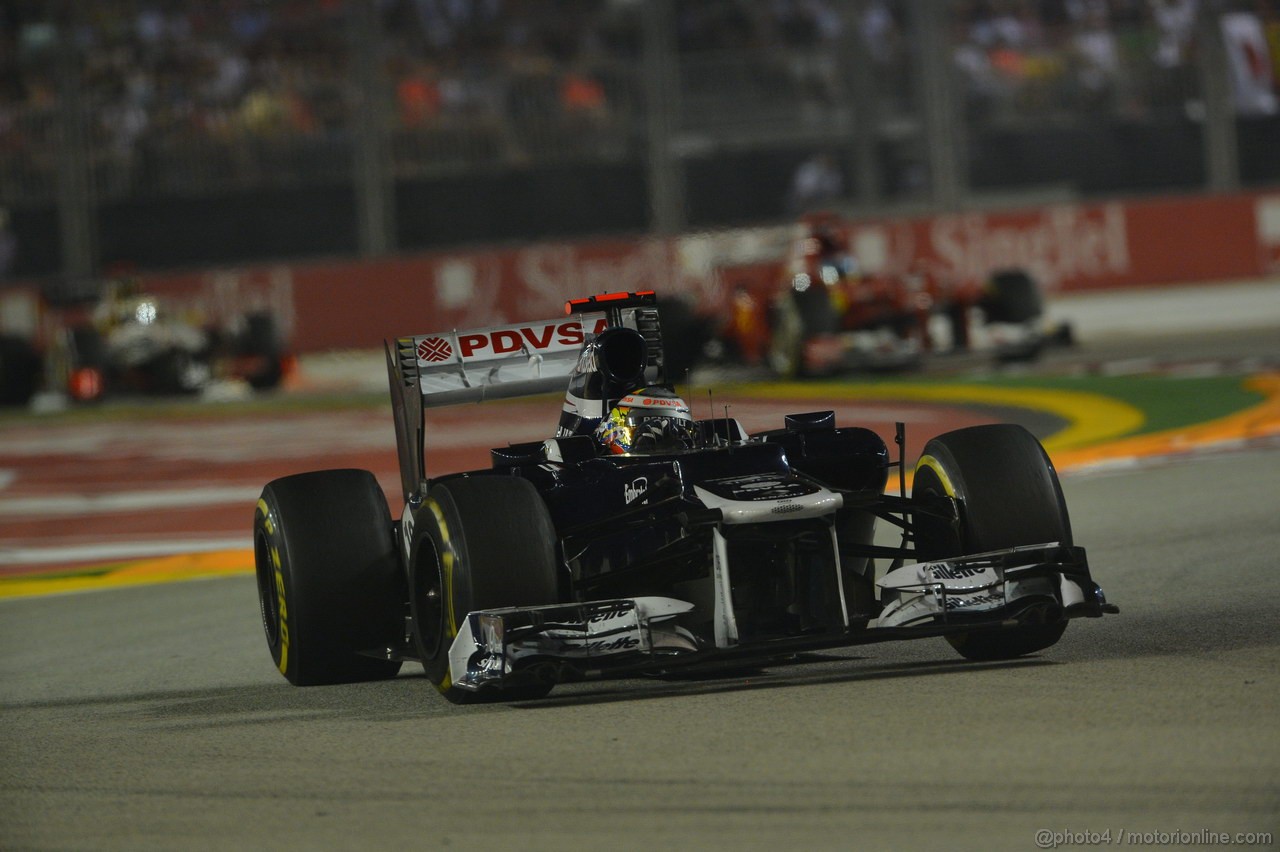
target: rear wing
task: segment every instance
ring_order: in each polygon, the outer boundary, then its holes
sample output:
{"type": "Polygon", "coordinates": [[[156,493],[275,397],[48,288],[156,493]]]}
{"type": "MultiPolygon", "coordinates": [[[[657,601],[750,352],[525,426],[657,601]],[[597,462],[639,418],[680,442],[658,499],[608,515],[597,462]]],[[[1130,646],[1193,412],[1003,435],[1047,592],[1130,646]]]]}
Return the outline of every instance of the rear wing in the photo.
{"type": "Polygon", "coordinates": [[[654,292],[617,293],[567,301],[563,318],[476,329],[439,332],[386,341],[386,355],[402,480],[406,500],[416,493],[425,480],[423,409],[455,404],[525,396],[566,390],[585,341],[611,327],[625,326],[639,331],[646,341],[648,369],[655,381],[664,381],[661,329],[654,292]]]}

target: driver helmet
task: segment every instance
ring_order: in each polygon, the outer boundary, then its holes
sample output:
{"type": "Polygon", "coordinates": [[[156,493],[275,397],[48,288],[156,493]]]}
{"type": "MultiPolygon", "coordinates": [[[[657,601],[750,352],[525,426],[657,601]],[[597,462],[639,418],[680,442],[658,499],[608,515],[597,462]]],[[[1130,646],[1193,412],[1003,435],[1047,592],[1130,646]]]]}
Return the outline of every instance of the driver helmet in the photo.
{"type": "Polygon", "coordinates": [[[673,392],[659,386],[636,390],[620,399],[596,429],[595,435],[608,452],[615,454],[655,452],[694,448],[694,423],[687,403],[673,392]]]}

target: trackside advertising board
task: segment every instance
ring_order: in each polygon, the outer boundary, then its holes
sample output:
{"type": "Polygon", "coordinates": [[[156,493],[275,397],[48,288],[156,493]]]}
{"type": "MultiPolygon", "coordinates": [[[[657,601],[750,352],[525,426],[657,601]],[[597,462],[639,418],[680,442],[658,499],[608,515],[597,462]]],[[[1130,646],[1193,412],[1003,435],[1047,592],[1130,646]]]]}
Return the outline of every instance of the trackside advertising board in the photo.
{"type": "MultiPolygon", "coordinates": [[[[721,309],[729,273],[767,280],[784,257],[796,228],[785,225],[694,234],[668,239],[601,240],[407,256],[378,260],[264,265],[145,278],[144,285],[160,293],[203,294],[216,301],[236,300],[236,292],[269,293],[273,308],[287,308],[296,352],[375,347],[384,339],[423,331],[500,326],[531,316],[556,316],[568,298],[610,291],[656,289],[661,296],[686,294],[708,311],[721,309]]],[[[1017,266],[1029,269],[1050,293],[1280,276],[1280,191],[1100,202],[859,222],[853,228],[852,247],[864,269],[892,271],[922,259],[958,276],[981,277],[998,268],[1017,266]]]]}

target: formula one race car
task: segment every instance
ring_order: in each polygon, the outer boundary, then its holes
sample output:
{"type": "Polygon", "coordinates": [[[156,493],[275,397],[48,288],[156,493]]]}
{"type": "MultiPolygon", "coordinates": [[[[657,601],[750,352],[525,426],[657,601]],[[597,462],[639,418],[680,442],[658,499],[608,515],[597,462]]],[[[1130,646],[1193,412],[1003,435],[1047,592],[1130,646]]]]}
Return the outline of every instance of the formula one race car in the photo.
{"type": "Polygon", "coordinates": [[[1047,346],[1071,344],[1071,327],[1046,328],[1041,290],[1028,271],[1015,268],[997,269],[981,279],[967,278],[918,259],[902,268],[885,268],[873,274],[863,269],[851,248],[850,224],[830,213],[805,216],[785,260],[748,276],[724,269],[721,274],[732,284],[732,294],[705,348],[713,357],[766,366],[781,377],[791,378],[851,370],[894,370],[919,367],[930,353],[987,350],[1001,363],[1035,360],[1047,346]]]}
{"type": "Polygon", "coordinates": [[[79,402],[95,401],[114,392],[161,394],[194,394],[206,390],[216,378],[240,379],[256,390],[277,388],[291,364],[274,315],[256,310],[237,317],[224,327],[184,315],[153,294],[112,287],[94,307],[89,321],[68,322],[57,347],[60,378],[69,397],[79,402]]]}
{"type": "Polygon", "coordinates": [[[905,493],[905,472],[875,432],[836,425],[830,411],[795,413],[779,428],[748,436],[732,418],[695,419],[665,379],[661,329],[653,292],[612,294],[569,302],[565,319],[396,339],[386,346],[405,507],[397,524],[373,474],[358,470],[328,470],[283,477],[265,486],[254,518],[255,561],[263,624],[273,661],[290,683],[305,685],[391,678],[406,660],[421,663],[429,679],[451,701],[530,698],[544,695],[557,683],[604,675],[670,673],[702,666],[789,658],[800,651],[895,639],[944,636],[967,659],[1007,659],[1045,649],[1060,638],[1070,618],[1116,612],[1091,578],[1084,550],[1073,543],[1068,513],[1054,469],[1036,438],[1016,425],[978,426],[929,440],[918,462],[910,498],[884,493],[892,469],[905,493]],[[490,468],[432,478],[424,465],[426,407],[548,392],[566,392],[554,437],[492,449],[490,468]],[[886,547],[873,541],[877,522],[899,529],[900,543],[886,547]]]}

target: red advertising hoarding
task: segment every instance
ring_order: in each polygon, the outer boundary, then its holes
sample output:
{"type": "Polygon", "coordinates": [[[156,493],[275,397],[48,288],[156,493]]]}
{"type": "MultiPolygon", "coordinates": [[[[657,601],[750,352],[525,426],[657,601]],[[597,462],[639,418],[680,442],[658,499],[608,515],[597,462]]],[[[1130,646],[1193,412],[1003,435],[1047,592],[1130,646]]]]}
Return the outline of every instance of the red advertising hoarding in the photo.
{"type": "MultiPolygon", "coordinates": [[[[214,303],[259,300],[284,313],[297,352],[376,347],[387,337],[558,316],[567,298],[618,290],[656,289],[662,294],[686,294],[708,311],[719,307],[725,267],[767,276],[782,258],[793,229],[784,227],[731,230],[666,239],[605,240],[416,255],[376,260],[264,265],[147,278],[145,285],[160,292],[197,294],[214,303]]],[[[905,268],[921,259],[964,277],[982,277],[994,269],[1019,266],[1030,270],[1049,293],[1245,279],[1280,274],[1280,192],[1057,205],[1019,210],[962,213],[856,223],[852,229],[852,249],[867,270],[905,268]]]]}

